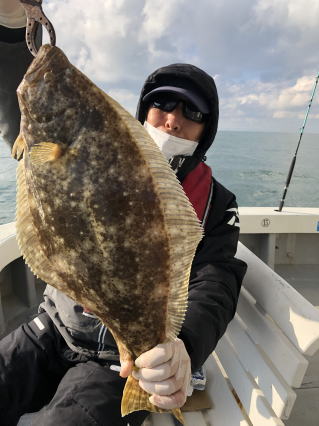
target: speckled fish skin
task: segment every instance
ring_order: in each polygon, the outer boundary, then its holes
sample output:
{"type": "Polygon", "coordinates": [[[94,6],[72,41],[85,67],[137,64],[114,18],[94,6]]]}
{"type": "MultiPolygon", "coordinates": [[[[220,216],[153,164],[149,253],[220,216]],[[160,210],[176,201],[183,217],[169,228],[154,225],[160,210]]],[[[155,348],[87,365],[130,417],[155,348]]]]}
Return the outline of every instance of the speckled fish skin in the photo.
{"type": "Polygon", "coordinates": [[[180,328],[186,311],[188,278],[192,259],[202,234],[195,214],[170,167],[142,126],[71,64],[59,48],[46,45],[41,48],[18,89],[18,95],[22,118],[20,135],[24,145],[24,155],[18,170],[17,232],[19,245],[26,261],[36,275],[65,293],[98,316],[114,335],[122,358],[134,358],[157,344],[175,336],[180,328]],[[59,155],[48,160],[40,149],[42,142],[54,143],[61,150],[59,155]]]}

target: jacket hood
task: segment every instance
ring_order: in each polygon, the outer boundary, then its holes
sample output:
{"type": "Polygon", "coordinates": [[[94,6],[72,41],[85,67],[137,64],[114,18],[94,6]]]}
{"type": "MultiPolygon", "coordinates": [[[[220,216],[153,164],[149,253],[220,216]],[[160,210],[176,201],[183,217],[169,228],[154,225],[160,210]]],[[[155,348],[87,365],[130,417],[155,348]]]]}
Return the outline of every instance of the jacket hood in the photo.
{"type": "Polygon", "coordinates": [[[199,161],[203,161],[206,152],[213,142],[217,131],[219,114],[219,106],[217,90],[215,84],[214,79],[204,71],[195,66],[190,64],[176,63],[158,69],[148,76],[141,91],[140,98],[137,107],[136,118],[143,124],[145,120],[148,108],[148,105],[142,100],[145,95],[154,89],[161,86],[172,86],[183,87],[183,81],[190,88],[192,88],[203,96],[210,108],[210,117],[206,122],[203,134],[193,155],[192,162],[198,164],[199,161]]]}

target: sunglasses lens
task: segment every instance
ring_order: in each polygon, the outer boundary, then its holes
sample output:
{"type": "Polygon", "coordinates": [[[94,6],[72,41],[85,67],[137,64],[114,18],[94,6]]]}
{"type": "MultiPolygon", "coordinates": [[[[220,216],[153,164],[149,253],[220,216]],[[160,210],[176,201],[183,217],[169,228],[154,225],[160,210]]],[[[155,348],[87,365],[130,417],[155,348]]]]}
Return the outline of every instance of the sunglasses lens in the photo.
{"type": "Polygon", "coordinates": [[[181,102],[183,106],[183,115],[188,119],[195,122],[200,123],[205,122],[205,117],[203,113],[199,111],[193,104],[184,101],[184,100],[173,97],[166,94],[153,99],[151,106],[159,109],[166,112],[170,112],[174,110],[179,103],[181,102]]]}
{"type": "Polygon", "coordinates": [[[204,114],[201,112],[195,109],[195,107],[191,105],[184,103],[183,110],[184,116],[192,121],[200,123],[204,121],[204,114]]]}
{"type": "Polygon", "coordinates": [[[160,98],[155,98],[152,102],[152,106],[155,108],[157,108],[167,112],[173,111],[176,107],[178,103],[179,102],[175,99],[171,99],[163,97],[158,97],[160,98]]]}

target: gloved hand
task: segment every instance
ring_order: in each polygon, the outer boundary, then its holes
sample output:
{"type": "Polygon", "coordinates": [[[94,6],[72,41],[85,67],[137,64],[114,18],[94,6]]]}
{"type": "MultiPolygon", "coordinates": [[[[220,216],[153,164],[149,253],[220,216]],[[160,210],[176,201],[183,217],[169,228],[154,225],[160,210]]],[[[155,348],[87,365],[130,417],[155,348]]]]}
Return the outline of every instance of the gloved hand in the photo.
{"type": "Polygon", "coordinates": [[[151,394],[149,399],[152,404],[164,409],[180,408],[184,405],[186,398],[191,392],[191,388],[190,384],[191,378],[191,365],[189,356],[184,345],[183,341],[177,338],[175,341],[157,345],[157,346],[141,355],[136,359],[135,364],[140,370],[132,372],[133,377],[137,379],[142,389],[151,394]]]}
{"type": "Polygon", "coordinates": [[[10,28],[20,28],[26,26],[26,17],[24,9],[21,4],[19,0],[0,0],[0,25],[10,28]]]}

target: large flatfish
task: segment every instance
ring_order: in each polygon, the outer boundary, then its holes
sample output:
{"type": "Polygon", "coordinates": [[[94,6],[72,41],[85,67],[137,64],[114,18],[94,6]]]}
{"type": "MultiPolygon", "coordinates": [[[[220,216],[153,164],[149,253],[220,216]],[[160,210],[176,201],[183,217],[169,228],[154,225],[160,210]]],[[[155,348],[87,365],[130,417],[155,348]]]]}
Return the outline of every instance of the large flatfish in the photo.
{"type": "MultiPolygon", "coordinates": [[[[188,283],[191,265],[202,231],[194,211],[169,165],[142,125],[70,63],[60,48],[43,45],[29,68],[17,91],[21,113],[21,130],[13,148],[13,155],[23,157],[19,164],[17,175],[17,233],[18,243],[26,262],[36,275],[97,315],[112,333],[118,345],[121,359],[134,359],[159,343],[176,338],[180,330],[187,306],[188,283]]],[[[139,386],[137,381],[131,376],[127,380],[122,400],[122,416],[136,410],[162,411],[150,403],[149,396],[139,386]]],[[[179,410],[175,410],[175,415],[180,416],[179,410]]]]}

